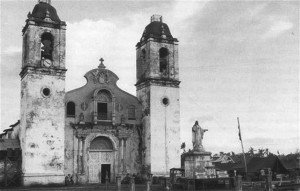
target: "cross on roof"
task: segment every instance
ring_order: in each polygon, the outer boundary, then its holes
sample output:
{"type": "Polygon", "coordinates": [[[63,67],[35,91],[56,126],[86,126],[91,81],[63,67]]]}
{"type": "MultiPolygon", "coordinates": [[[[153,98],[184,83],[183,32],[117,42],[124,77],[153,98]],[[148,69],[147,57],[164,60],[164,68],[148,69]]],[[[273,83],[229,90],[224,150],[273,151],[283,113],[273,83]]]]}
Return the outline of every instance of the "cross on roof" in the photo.
{"type": "Polygon", "coordinates": [[[102,57],[99,59],[100,63],[98,67],[100,69],[106,68],[104,64],[103,65],[104,59],[102,57]]]}
{"type": "Polygon", "coordinates": [[[102,63],[99,64],[103,64],[104,59],[102,57],[98,60],[102,63]]]}

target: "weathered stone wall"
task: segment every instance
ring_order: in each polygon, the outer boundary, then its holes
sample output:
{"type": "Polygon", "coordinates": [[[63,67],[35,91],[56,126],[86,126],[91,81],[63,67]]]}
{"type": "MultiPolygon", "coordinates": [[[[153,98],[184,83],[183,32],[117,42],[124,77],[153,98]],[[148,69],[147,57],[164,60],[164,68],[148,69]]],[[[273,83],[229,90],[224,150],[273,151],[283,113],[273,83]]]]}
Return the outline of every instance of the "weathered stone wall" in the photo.
{"type": "Polygon", "coordinates": [[[137,89],[137,96],[140,101],[140,102],[142,105],[143,119],[142,117],[143,130],[142,135],[144,140],[142,144],[143,151],[143,155],[142,157],[143,163],[147,169],[151,170],[151,132],[150,113],[150,86],[145,87],[140,89],[137,89]]]}
{"type": "Polygon", "coordinates": [[[74,176],[77,171],[77,159],[78,145],[78,141],[76,137],[76,132],[70,125],[71,123],[75,123],[74,118],[66,118],[65,121],[65,157],[64,174],[66,175],[70,174],[74,176]]]}
{"type": "Polygon", "coordinates": [[[22,164],[22,168],[24,175],[24,185],[56,183],[64,183],[64,125],[65,110],[64,106],[65,86],[65,81],[64,77],[47,75],[34,73],[30,73],[25,75],[21,82],[21,119],[20,123],[21,131],[22,164]],[[50,95],[48,96],[43,95],[42,91],[45,87],[50,89],[50,95]]]}
{"type": "Polygon", "coordinates": [[[24,33],[23,36],[23,50],[22,69],[26,66],[40,67],[41,65],[41,36],[46,32],[50,33],[53,37],[53,46],[54,48],[52,54],[53,65],[54,67],[64,69],[65,67],[65,45],[66,41],[65,36],[65,28],[60,29],[45,27],[35,26],[33,21],[30,22],[32,22],[24,33]]]}
{"type": "Polygon", "coordinates": [[[158,86],[151,86],[151,101],[150,105],[151,143],[151,172],[154,174],[169,175],[169,168],[180,168],[180,116],[179,93],[179,88],[164,87],[158,86]],[[169,103],[166,107],[162,102],[163,98],[169,98],[169,103]]]}
{"type": "Polygon", "coordinates": [[[126,140],[126,168],[128,173],[136,174],[141,172],[141,165],[142,163],[139,151],[139,146],[140,142],[139,135],[137,131],[137,128],[135,128],[134,127],[133,132],[130,137],[126,140]]]}
{"type": "Polygon", "coordinates": [[[169,73],[168,77],[175,80],[179,80],[179,76],[178,55],[178,46],[174,41],[174,45],[173,43],[166,43],[156,42],[150,39],[149,42],[138,48],[136,52],[137,56],[136,58],[137,64],[136,63],[137,73],[137,82],[143,79],[150,78],[158,78],[162,77],[162,76],[159,70],[159,50],[160,48],[164,48],[168,49],[169,53],[168,57],[169,63],[168,67],[169,73]],[[143,50],[145,51],[146,55],[145,54],[145,59],[143,59],[143,50]]]}
{"type": "Polygon", "coordinates": [[[214,177],[215,175],[215,170],[211,161],[211,153],[207,152],[200,153],[196,152],[195,153],[191,153],[185,156],[184,155],[184,160],[185,176],[189,178],[194,178],[194,174],[196,178],[207,178],[214,177]]]}
{"type": "Polygon", "coordinates": [[[160,72],[159,69],[159,50],[160,48],[164,48],[168,49],[169,53],[168,59],[169,59],[168,69],[169,71],[169,75],[168,77],[172,79],[179,80],[179,76],[178,57],[178,49],[177,44],[173,44],[156,42],[151,42],[150,45],[149,50],[150,48],[150,59],[151,57],[150,64],[150,76],[148,77],[154,78],[158,78],[162,77],[160,72]]]}
{"type": "Polygon", "coordinates": [[[145,44],[136,50],[136,67],[137,83],[140,79],[151,76],[150,75],[150,58],[151,60],[150,53],[150,44],[148,43],[146,44],[145,44]]]}

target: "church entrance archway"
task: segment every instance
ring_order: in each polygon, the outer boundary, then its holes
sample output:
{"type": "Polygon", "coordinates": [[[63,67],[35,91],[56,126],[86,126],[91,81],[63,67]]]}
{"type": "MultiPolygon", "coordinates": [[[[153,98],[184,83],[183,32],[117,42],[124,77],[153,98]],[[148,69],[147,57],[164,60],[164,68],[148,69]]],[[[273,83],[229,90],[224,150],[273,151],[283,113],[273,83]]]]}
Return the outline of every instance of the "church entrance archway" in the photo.
{"type": "Polygon", "coordinates": [[[105,183],[106,178],[107,179],[108,179],[110,183],[112,176],[113,178],[114,170],[114,161],[115,159],[113,145],[111,140],[107,137],[103,136],[99,136],[92,140],[89,151],[89,182],[92,183],[105,183]]]}

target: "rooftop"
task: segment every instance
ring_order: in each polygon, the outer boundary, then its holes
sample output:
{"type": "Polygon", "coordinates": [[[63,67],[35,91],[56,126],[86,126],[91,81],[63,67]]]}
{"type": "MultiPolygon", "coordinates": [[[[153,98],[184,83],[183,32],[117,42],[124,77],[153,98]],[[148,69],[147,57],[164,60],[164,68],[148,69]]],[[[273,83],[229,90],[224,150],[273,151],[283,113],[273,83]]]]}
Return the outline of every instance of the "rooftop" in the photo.
{"type": "Polygon", "coordinates": [[[50,4],[50,0],[48,0],[44,1],[40,0],[38,4],[36,4],[31,14],[30,12],[28,15],[29,18],[39,19],[37,20],[43,20],[47,17],[49,17],[52,21],[60,23],[61,21],[58,16],[55,8],[50,4]]]}

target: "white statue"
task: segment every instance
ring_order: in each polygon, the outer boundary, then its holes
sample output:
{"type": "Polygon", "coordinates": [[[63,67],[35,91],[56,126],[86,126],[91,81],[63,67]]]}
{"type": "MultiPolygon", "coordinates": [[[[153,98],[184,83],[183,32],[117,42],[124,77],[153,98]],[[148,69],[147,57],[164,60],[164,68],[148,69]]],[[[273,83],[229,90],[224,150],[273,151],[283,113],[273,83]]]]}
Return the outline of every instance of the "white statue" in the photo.
{"type": "Polygon", "coordinates": [[[203,137],[205,132],[209,130],[207,129],[202,129],[199,125],[197,120],[192,128],[192,136],[193,150],[198,150],[196,151],[204,150],[203,147],[202,143],[203,137]]]}

